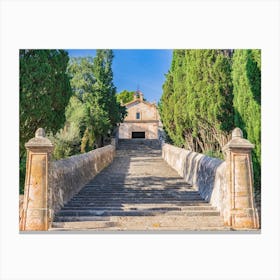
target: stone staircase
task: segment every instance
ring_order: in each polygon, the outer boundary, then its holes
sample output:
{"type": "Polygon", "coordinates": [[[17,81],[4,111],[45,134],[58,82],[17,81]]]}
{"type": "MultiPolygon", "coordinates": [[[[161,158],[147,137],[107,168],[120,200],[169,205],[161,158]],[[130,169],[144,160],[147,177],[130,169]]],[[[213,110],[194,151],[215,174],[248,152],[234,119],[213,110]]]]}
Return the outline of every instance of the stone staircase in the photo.
{"type": "Polygon", "coordinates": [[[85,185],[83,189],[78,193],[56,214],[50,231],[75,230],[96,230],[100,231],[109,230],[130,230],[154,230],[228,230],[223,224],[219,211],[201,198],[198,192],[185,182],[161,157],[161,148],[158,140],[134,139],[130,140],[120,140],[114,161],[106,168],[85,185]]]}

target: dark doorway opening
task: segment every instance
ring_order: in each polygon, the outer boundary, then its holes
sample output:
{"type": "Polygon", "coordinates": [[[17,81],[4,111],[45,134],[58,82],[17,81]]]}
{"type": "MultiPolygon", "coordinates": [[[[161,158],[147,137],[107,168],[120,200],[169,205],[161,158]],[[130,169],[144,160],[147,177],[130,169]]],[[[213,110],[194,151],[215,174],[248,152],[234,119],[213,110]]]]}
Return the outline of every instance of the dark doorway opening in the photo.
{"type": "Polygon", "coordinates": [[[145,132],[132,132],[132,138],[145,138],[145,132]]]}

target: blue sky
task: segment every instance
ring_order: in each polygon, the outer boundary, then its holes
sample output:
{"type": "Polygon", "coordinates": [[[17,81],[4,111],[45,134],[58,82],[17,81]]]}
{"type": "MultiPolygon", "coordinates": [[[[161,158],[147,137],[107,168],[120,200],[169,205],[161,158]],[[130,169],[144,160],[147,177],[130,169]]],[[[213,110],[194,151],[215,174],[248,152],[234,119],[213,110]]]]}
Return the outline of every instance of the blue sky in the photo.
{"type": "MultiPolygon", "coordinates": [[[[170,68],[172,57],[172,50],[148,50],[144,49],[138,50],[113,50],[114,54],[113,66],[114,80],[114,84],[117,88],[117,92],[120,92],[124,90],[135,91],[138,85],[145,98],[149,101],[154,101],[158,102],[162,94],[162,86],[165,80],[164,74],[166,74],[170,68]]],[[[67,50],[70,57],[96,56],[96,51],[94,50],[67,50]]]]}

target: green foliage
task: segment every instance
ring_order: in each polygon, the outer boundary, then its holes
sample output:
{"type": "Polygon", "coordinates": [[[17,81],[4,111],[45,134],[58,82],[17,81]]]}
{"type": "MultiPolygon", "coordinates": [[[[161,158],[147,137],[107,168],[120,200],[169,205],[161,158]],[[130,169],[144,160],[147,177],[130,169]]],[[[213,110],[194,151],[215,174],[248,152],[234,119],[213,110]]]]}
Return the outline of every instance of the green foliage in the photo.
{"type": "Polygon", "coordinates": [[[65,117],[63,113],[71,95],[71,90],[68,76],[66,73],[67,64],[69,59],[67,53],[63,50],[20,50],[20,156],[22,156],[25,152],[24,144],[31,138],[33,137],[37,128],[42,127],[47,131],[58,131],[63,125],[65,121],[65,117]]]}
{"type": "Polygon", "coordinates": [[[129,91],[125,90],[117,94],[117,101],[120,103],[125,104],[133,100],[135,92],[133,91],[129,91]]]}
{"type": "Polygon", "coordinates": [[[96,79],[95,87],[96,93],[97,98],[98,96],[98,103],[103,105],[102,107],[107,113],[108,111],[108,115],[110,122],[110,129],[123,120],[124,116],[124,110],[117,101],[116,96],[116,89],[113,83],[112,61],[114,56],[112,50],[97,50],[96,56],[94,59],[94,75],[96,79]]]}
{"type": "Polygon", "coordinates": [[[205,152],[204,154],[210,157],[217,158],[222,159],[220,160],[225,160],[223,153],[220,151],[216,151],[208,150],[210,151],[205,151],[205,152]]]}
{"type": "Polygon", "coordinates": [[[235,125],[241,128],[246,138],[255,145],[252,156],[254,172],[255,187],[260,190],[261,180],[261,50],[236,50],[233,57],[232,75],[234,99],[233,101],[235,113],[235,125]]]}
{"type": "Polygon", "coordinates": [[[222,158],[221,148],[229,141],[231,130],[236,126],[242,129],[245,137],[255,144],[255,148],[252,154],[256,192],[260,190],[261,170],[261,50],[255,50],[206,50],[174,50],[172,63],[163,86],[163,93],[159,105],[160,113],[164,128],[171,140],[175,145],[216,157],[222,158]]]}
{"type": "Polygon", "coordinates": [[[63,50],[20,50],[19,54],[20,64],[20,104],[19,108],[20,120],[20,192],[23,192],[24,187],[26,152],[24,145],[28,140],[34,137],[37,128],[42,127],[47,132],[51,131],[56,132],[62,127],[65,121],[65,117],[63,113],[66,106],[72,93],[68,76],[66,72],[67,65],[69,58],[67,53],[63,50]]]}
{"type": "Polygon", "coordinates": [[[68,70],[72,78],[71,81],[71,86],[75,92],[75,96],[71,100],[66,110],[67,122],[75,122],[79,129],[82,142],[81,145],[81,152],[85,152],[94,148],[94,143],[97,137],[101,137],[104,132],[109,129],[109,112],[105,110],[105,107],[103,93],[98,86],[98,82],[94,74],[95,70],[94,61],[90,58],[75,58],[71,60],[68,70]],[[102,114],[105,125],[104,127],[96,117],[98,115],[97,111],[102,114]],[[105,131],[96,128],[101,126],[105,131]]]}
{"type": "Polygon", "coordinates": [[[184,146],[189,149],[201,152],[205,152],[209,150],[220,151],[227,139],[227,134],[233,127],[232,92],[230,57],[220,50],[174,50],[171,68],[166,76],[166,80],[163,86],[163,93],[160,104],[160,112],[164,127],[174,143],[179,146],[184,146]]]}
{"type": "Polygon", "coordinates": [[[80,128],[80,135],[82,138],[82,131],[84,131],[86,127],[86,119],[87,113],[86,108],[81,100],[79,100],[77,96],[73,95],[70,99],[65,111],[66,121],[68,123],[74,123],[76,126],[80,128]]]}
{"type": "Polygon", "coordinates": [[[58,132],[57,132],[55,136],[51,133],[47,136],[54,144],[55,148],[53,154],[53,158],[57,160],[59,159],[68,157],[74,154],[78,154],[80,150],[80,131],[78,126],[74,123],[70,123],[66,125],[65,126],[65,127],[58,132]]]}
{"type": "Polygon", "coordinates": [[[107,136],[109,131],[112,131],[116,124],[122,121],[125,115],[125,109],[118,103],[116,96],[116,90],[113,84],[113,74],[112,70],[113,52],[110,50],[97,50],[96,58],[75,58],[71,59],[68,69],[68,71],[71,77],[71,86],[75,94],[71,99],[66,111],[66,116],[67,122],[73,122],[78,126],[80,131],[81,145],[80,149],[82,153],[88,151],[95,147],[99,147],[104,144],[104,140],[107,136]]]}
{"type": "Polygon", "coordinates": [[[175,127],[174,118],[174,100],[173,95],[174,91],[173,86],[173,63],[171,69],[166,76],[166,80],[163,86],[163,94],[159,103],[159,110],[162,122],[165,130],[168,137],[171,141],[170,140],[171,143],[173,139],[176,139],[175,127]]]}

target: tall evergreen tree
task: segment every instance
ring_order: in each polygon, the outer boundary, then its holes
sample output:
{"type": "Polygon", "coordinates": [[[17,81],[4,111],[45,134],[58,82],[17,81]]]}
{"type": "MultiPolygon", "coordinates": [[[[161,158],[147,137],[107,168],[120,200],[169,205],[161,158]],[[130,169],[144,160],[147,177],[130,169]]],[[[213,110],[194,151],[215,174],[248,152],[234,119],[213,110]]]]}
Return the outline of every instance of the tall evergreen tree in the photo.
{"type": "Polygon", "coordinates": [[[163,124],[168,134],[176,145],[183,146],[192,150],[205,152],[212,151],[221,151],[222,146],[226,143],[227,139],[228,133],[233,127],[232,93],[230,56],[225,52],[218,50],[174,50],[172,64],[163,87],[163,92],[160,109],[163,124]]]}
{"type": "Polygon", "coordinates": [[[89,57],[87,58],[75,58],[71,59],[68,69],[68,71],[71,77],[71,86],[76,95],[72,98],[66,111],[67,117],[67,122],[76,122],[80,130],[81,140],[81,152],[84,152],[93,149],[94,145],[100,146],[102,145],[101,140],[102,136],[105,135],[110,127],[109,113],[105,104],[106,100],[105,91],[102,91],[102,73],[96,77],[96,73],[100,73],[94,68],[98,66],[93,58],[89,57]]]}
{"type": "Polygon", "coordinates": [[[123,119],[123,111],[119,103],[116,98],[116,88],[113,83],[113,77],[112,64],[114,55],[112,50],[97,50],[96,55],[94,59],[94,75],[96,79],[95,88],[96,94],[100,100],[99,102],[104,105],[105,112],[108,112],[110,121],[111,128],[113,127],[123,119]]]}
{"type": "Polygon", "coordinates": [[[260,189],[261,181],[261,50],[236,50],[233,56],[232,76],[234,99],[233,101],[235,113],[235,125],[242,129],[245,137],[255,144],[255,148],[252,154],[254,173],[255,185],[258,190],[260,189]]]}
{"type": "Polygon", "coordinates": [[[186,106],[192,132],[192,136],[196,139],[200,151],[204,152],[216,150],[219,152],[228,140],[228,134],[233,127],[232,91],[231,72],[231,66],[229,57],[219,50],[188,50],[186,53],[186,76],[187,74],[186,87],[187,99],[186,106]]]}
{"type": "Polygon", "coordinates": [[[67,65],[69,58],[67,52],[63,50],[20,50],[19,54],[20,64],[19,74],[20,78],[20,102],[19,106],[20,120],[20,185],[21,192],[23,191],[25,174],[25,167],[26,151],[24,145],[29,139],[33,137],[36,130],[40,127],[44,128],[48,132],[56,132],[63,126],[65,119],[63,112],[67,104],[72,93],[68,76],[66,72],[67,65]]]}
{"type": "Polygon", "coordinates": [[[175,67],[177,59],[176,55],[176,51],[174,51],[173,54],[172,62],[171,67],[167,74],[165,75],[166,79],[163,85],[163,93],[161,99],[159,103],[159,110],[164,129],[167,134],[167,138],[171,140],[176,142],[176,130],[174,116],[174,78],[173,76],[175,72],[175,67]]]}
{"type": "Polygon", "coordinates": [[[71,89],[68,75],[66,73],[67,64],[69,59],[67,52],[63,50],[20,50],[20,154],[23,155],[25,151],[24,145],[26,141],[33,137],[37,128],[42,127],[47,131],[58,131],[63,125],[65,121],[64,110],[67,105],[72,92],[71,89]]]}
{"type": "MultiPolygon", "coordinates": [[[[113,54],[112,50],[97,50],[95,58],[76,58],[71,60],[68,70],[72,78],[71,81],[71,85],[75,93],[75,98],[78,98],[82,104],[83,108],[83,115],[79,119],[82,143],[81,144],[81,151],[84,152],[92,149],[94,145],[101,147],[104,143],[104,139],[107,135],[117,124],[123,120],[125,113],[125,109],[117,102],[116,95],[116,89],[113,83],[113,75],[112,68],[113,54]]],[[[71,115],[75,114],[75,109],[70,111],[70,107],[67,113],[70,122],[71,115]]]]}

